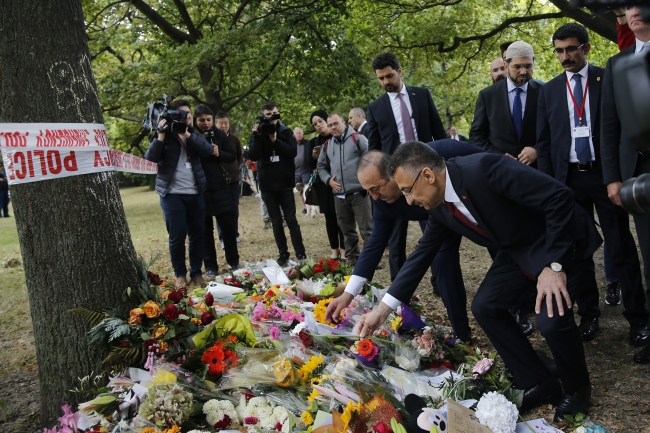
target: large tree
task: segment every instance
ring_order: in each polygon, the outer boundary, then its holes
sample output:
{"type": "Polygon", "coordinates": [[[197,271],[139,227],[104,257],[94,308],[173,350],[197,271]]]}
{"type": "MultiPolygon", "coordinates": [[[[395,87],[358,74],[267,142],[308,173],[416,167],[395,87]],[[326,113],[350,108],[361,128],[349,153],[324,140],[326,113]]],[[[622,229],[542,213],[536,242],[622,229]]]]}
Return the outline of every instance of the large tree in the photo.
{"type": "MultiPolygon", "coordinates": [[[[78,378],[101,370],[102,353],[95,347],[89,347],[86,341],[86,327],[80,318],[70,313],[70,309],[78,307],[101,310],[114,305],[128,286],[134,287],[139,282],[137,262],[114,173],[104,172],[11,186],[11,191],[25,274],[33,325],[41,394],[41,423],[50,427],[61,413],[60,406],[64,403],[75,403],[76,395],[70,392],[78,378]]],[[[43,0],[36,2],[17,0],[3,0],[0,4],[0,90],[0,122],[77,123],[104,123],[93,76],[81,4],[81,0],[43,0]]]]}

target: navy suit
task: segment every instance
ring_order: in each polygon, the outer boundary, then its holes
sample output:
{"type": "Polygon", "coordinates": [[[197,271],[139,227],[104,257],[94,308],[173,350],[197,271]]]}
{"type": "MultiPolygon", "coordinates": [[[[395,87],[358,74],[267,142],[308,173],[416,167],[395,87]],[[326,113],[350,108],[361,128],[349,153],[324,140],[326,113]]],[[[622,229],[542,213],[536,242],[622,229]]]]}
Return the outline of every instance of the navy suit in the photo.
{"type": "MultiPolygon", "coordinates": [[[[482,236],[456,219],[443,204],[431,210],[427,227],[415,250],[404,265],[388,293],[403,302],[408,301],[448,233],[454,232],[495,251],[494,261],[480,286],[472,303],[473,314],[513,375],[518,388],[524,389],[551,378],[550,374],[508,311],[531,286],[530,276],[538,276],[546,266],[553,262],[561,263],[566,271],[568,292],[574,297],[580,286],[595,280],[595,275],[585,264],[602,242],[588,214],[576,204],[572,191],[559,182],[508,157],[483,153],[447,160],[446,165],[454,190],[488,237],[482,236]]],[[[545,301],[536,320],[537,327],[545,338],[557,364],[565,393],[571,394],[590,384],[581,338],[571,310],[565,307],[565,316],[559,316],[556,305],[554,318],[548,318],[545,301]]]]}
{"type": "MultiPolygon", "coordinates": [[[[391,104],[390,98],[386,92],[368,106],[367,127],[368,148],[382,151],[391,155],[401,143],[399,133],[391,104]]],[[[416,133],[419,141],[426,143],[435,140],[445,139],[447,135],[434,102],[428,89],[406,86],[407,93],[411,104],[416,133]]],[[[408,225],[408,220],[397,220],[394,226],[393,233],[389,242],[389,263],[391,279],[394,279],[406,259],[406,241],[408,225]]]]}
{"type": "MultiPolygon", "coordinates": [[[[450,233],[443,243],[432,264],[431,269],[446,309],[455,334],[463,339],[468,338],[470,331],[466,305],[466,294],[460,266],[459,248],[462,238],[460,234],[450,233]]],[[[372,233],[355,266],[353,274],[365,278],[370,281],[388,243],[396,220],[419,221],[423,232],[424,232],[429,215],[428,211],[418,206],[409,205],[403,195],[394,202],[390,204],[382,200],[373,200],[373,220],[372,233]]],[[[427,143],[445,159],[484,152],[483,150],[471,144],[450,139],[427,143]]]]}
{"type": "MultiPolygon", "coordinates": [[[[581,168],[575,163],[570,163],[570,153],[572,144],[570,119],[567,98],[567,73],[562,73],[542,87],[539,97],[537,128],[538,169],[564,183],[573,190],[577,202],[592,216],[595,207],[608,251],[611,256],[615,271],[620,283],[625,307],[624,316],[632,325],[645,325],[648,320],[648,312],[645,307],[646,301],[641,278],[640,265],[635,243],[629,228],[629,217],[621,207],[614,205],[608,197],[606,186],[603,181],[602,163],[600,149],[600,126],[601,120],[600,99],[604,69],[589,64],[588,71],[588,88],[591,131],[595,158],[593,169],[581,168]]],[[[598,306],[598,286],[584,287],[584,292],[578,296],[579,314],[584,318],[592,318],[601,316],[598,306]]]]}
{"type": "MultiPolygon", "coordinates": [[[[650,172],[650,153],[646,150],[643,155],[638,152],[628,140],[622,128],[619,116],[619,112],[614,95],[614,81],[620,78],[613,74],[614,65],[627,56],[635,55],[635,44],[627,49],[610,58],[607,63],[603,83],[602,100],[601,145],[603,176],[605,185],[614,182],[621,182],[629,178],[650,172]]],[[[635,226],[644,263],[644,274],[647,292],[650,296],[650,215],[634,215],[635,226]]]]}
{"type": "Polygon", "coordinates": [[[515,158],[520,154],[524,147],[535,145],[536,123],[536,114],[539,91],[544,86],[533,80],[529,80],[528,85],[522,127],[521,138],[517,135],[512,117],[508,95],[508,79],[504,79],[480,91],[477,99],[474,116],[470,132],[470,142],[492,153],[509,154],[515,158]]]}

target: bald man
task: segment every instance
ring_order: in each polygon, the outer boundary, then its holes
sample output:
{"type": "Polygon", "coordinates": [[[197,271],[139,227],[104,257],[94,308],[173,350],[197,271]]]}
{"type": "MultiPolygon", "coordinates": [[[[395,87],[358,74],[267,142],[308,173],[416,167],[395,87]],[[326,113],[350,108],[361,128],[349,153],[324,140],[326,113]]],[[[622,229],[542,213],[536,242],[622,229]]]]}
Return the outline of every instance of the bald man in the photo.
{"type": "Polygon", "coordinates": [[[505,62],[504,62],[503,58],[499,57],[493,60],[490,65],[490,75],[494,83],[506,79],[507,75],[507,71],[505,62]]]}

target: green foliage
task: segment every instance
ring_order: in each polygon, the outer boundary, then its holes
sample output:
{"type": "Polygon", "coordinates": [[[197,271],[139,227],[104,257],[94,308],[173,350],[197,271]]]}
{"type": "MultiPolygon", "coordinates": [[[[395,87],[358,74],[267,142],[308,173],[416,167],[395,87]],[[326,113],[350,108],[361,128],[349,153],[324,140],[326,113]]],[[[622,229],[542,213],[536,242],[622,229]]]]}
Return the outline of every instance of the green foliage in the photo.
{"type": "Polygon", "coordinates": [[[107,315],[102,312],[96,311],[83,308],[76,308],[67,311],[80,315],[81,317],[89,326],[94,327],[102,321],[107,315]]]}
{"type": "Polygon", "coordinates": [[[108,356],[104,359],[103,363],[107,366],[104,371],[105,372],[112,371],[121,372],[134,365],[142,365],[146,359],[146,352],[140,347],[132,346],[130,347],[113,347],[108,356]]]}

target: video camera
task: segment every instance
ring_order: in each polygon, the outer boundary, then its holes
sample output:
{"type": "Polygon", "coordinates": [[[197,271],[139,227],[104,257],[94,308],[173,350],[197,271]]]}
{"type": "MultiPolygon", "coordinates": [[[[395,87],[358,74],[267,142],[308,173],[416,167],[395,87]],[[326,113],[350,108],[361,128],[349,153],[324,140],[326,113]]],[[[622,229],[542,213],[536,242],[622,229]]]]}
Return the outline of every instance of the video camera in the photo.
{"type": "Polygon", "coordinates": [[[278,113],[267,117],[263,115],[260,115],[255,118],[256,122],[259,126],[257,133],[261,135],[273,135],[276,131],[276,125],[270,122],[274,120],[280,119],[281,115],[278,113]]]}
{"type": "Polygon", "coordinates": [[[184,121],[190,113],[184,110],[172,110],[168,108],[174,97],[171,95],[164,94],[162,100],[147,104],[147,113],[143,123],[144,128],[150,131],[156,131],[160,133],[169,132],[184,134],[187,130],[187,126],[184,121]],[[167,124],[165,128],[159,128],[158,125],[161,119],[167,120],[167,124]]]}

